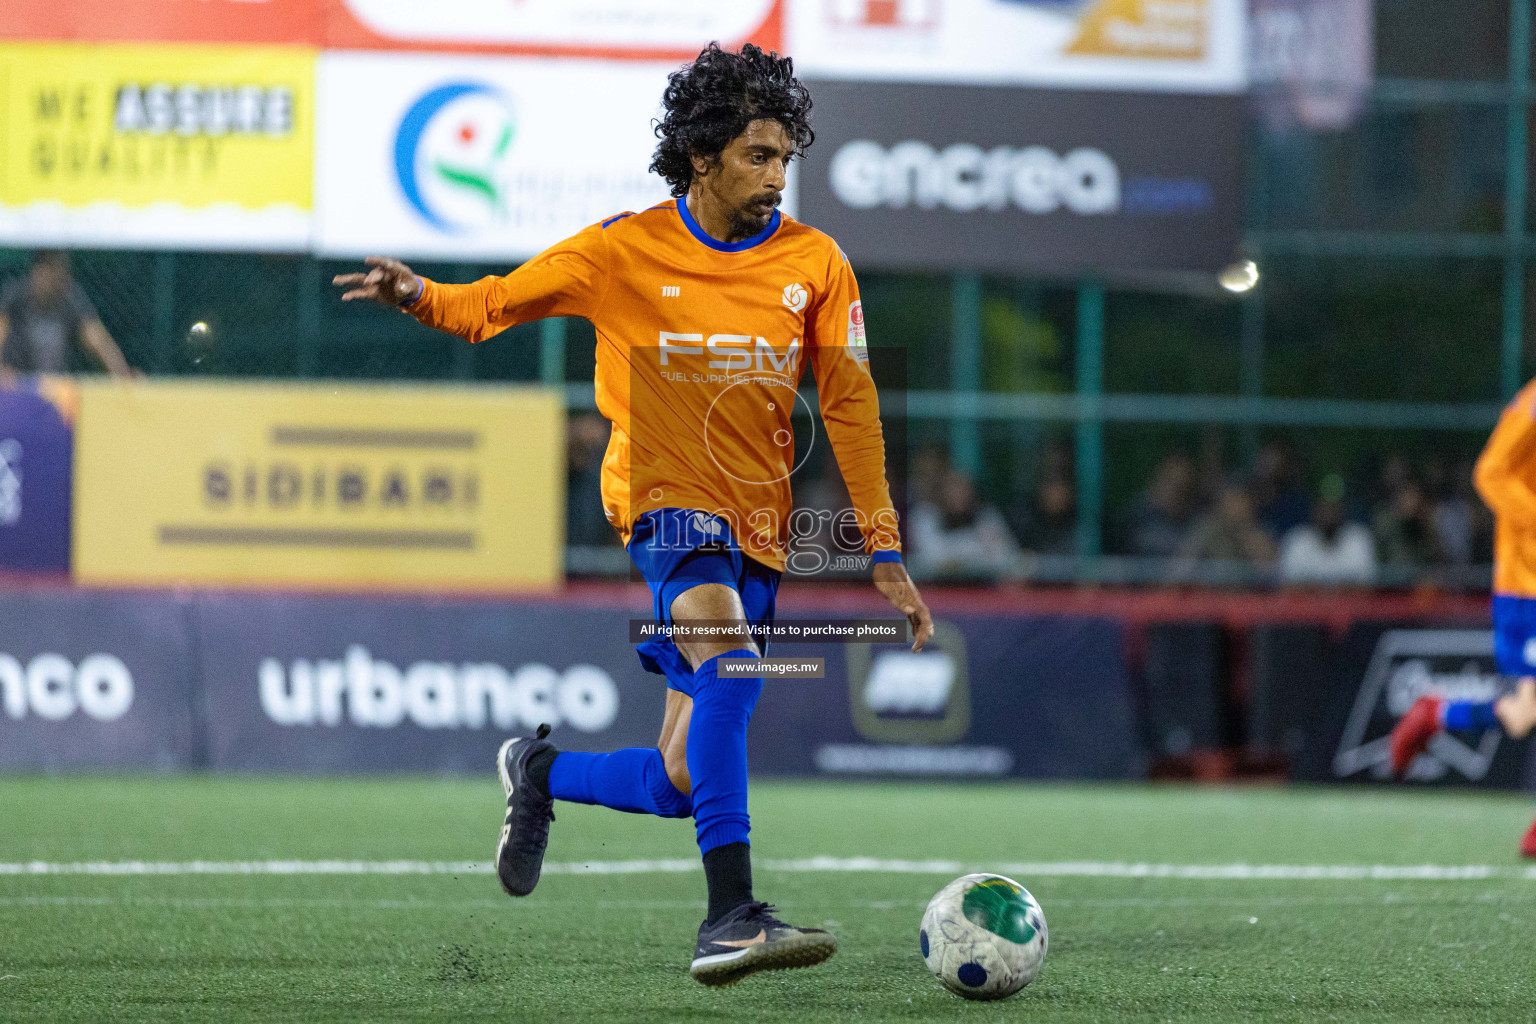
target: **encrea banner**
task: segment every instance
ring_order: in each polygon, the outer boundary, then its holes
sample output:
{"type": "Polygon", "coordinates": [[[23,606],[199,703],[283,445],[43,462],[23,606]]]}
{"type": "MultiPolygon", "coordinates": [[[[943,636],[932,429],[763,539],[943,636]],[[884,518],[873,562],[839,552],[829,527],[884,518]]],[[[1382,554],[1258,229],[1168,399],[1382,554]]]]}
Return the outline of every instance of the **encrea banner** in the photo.
{"type": "Polygon", "coordinates": [[[529,257],[595,222],[624,211],[644,209],[669,197],[665,182],[647,170],[656,142],[651,128],[671,65],[523,59],[456,58],[329,52],[321,58],[317,180],[317,249],[328,255],[392,254],[413,257],[520,259],[529,257]]]}
{"type": "Polygon", "coordinates": [[[820,77],[870,80],[1202,92],[1236,92],[1245,83],[1245,3],[1241,0],[791,0],[788,45],[800,73],[820,77]]]}
{"type": "Polygon", "coordinates": [[[0,44],[0,49],[0,243],[91,246],[176,246],[293,250],[308,246],[312,184],[314,51],[301,48],[235,46],[34,44],[0,44]]]}
{"type": "Polygon", "coordinates": [[[1235,260],[1241,236],[1244,105],[1239,96],[812,81],[817,138],[801,167],[798,192],[800,218],[832,236],[856,267],[904,270],[972,270],[1057,276],[1215,270],[1235,260]]]}
{"type": "Polygon", "coordinates": [[[101,382],[85,386],[77,429],[74,569],[77,580],[92,584],[253,584],[331,589],[433,587],[468,591],[550,587],[560,580],[563,524],[563,421],[560,395],[541,389],[101,382]]]}

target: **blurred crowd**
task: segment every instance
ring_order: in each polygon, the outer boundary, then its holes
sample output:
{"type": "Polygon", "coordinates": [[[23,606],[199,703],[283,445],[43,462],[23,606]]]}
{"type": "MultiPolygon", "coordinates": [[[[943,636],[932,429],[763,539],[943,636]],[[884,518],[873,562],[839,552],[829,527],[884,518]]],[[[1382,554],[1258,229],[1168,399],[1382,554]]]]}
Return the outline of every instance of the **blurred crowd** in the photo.
{"type": "MultiPolygon", "coordinates": [[[[1148,583],[1205,580],[1298,585],[1360,585],[1413,583],[1449,569],[1488,565],[1492,557],[1492,517],[1473,489],[1471,456],[1414,460],[1392,453],[1349,477],[1330,473],[1312,480],[1290,448],[1273,442],[1261,448],[1248,466],[1234,472],[1217,454],[1174,450],[1161,457],[1134,498],[1108,515],[1106,553],[1141,561],[1148,583]]],[[[915,576],[975,580],[1052,576],[1039,568],[1049,562],[1066,568],[1078,552],[1078,500],[1071,449],[1063,444],[1044,449],[1031,489],[1018,500],[989,501],[972,478],[952,465],[944,447],[932,444],[914,451],[907,480],[907,561],[915,576]]],[[[589,412],[571,417],[568,438],[568,543],[580,546],[611,546],[617,540],[600,507],[600,467],[609,432],[603,418],[589,412]]],[[[827,459],[820,470],[796,480],[796,509],[833,513],[850,506],[835,460],[827,459]]],[[[831,516],[803,520],[828,534],[831,516]]],[[[833,537],[809,537],[835,551],[833,537]]]]}
{"type": "MultiPolygon", "coordinates": [[[[1110,521],[1108,552],[1159,563],[1153,572],[1165,582],[1193,579],[1212,566],[1237,581],[1338,585],[1415,582],[1445,568],[1487,565],[1491,561],[1493,520],[1472,486],[1472,458],[1431,458],[1415,464],[1402,454],[1391,454],[1350,479],[1331,473],[1311,483],[1295,455],[1282,444],[1269,444],[1240,472],[1225,467],[1219,458],[1198,458],[1185,451],[1171,451],[1158,462],[1145,486],[1110,521]]],[[[909,560],[915,572],[930,576],[1019,576],[1043,556],[1070,556],[1076,552],[1076,492],[1066,449],[1046,453],[1033,492],[1022,502],[995,504],[979,497],[973,480],[949,465],[941,449],[929,449],[915,458],[909,488],[909,560]]]]}

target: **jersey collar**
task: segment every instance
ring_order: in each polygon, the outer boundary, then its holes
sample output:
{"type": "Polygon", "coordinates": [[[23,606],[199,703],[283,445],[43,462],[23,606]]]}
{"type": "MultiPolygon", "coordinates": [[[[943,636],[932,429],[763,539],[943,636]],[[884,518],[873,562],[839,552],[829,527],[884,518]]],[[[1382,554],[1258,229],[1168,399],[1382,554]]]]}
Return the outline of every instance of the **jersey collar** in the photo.
{"type": "Polygon", "coordinates": [[[687,208],[685,197],[678,197],[676,201],[677,209],[684,224],[692,235],[701,243],[714,250],[724,252],[741,252],[755,247],[764,242],[776,232],[781,222],[780,211],[775,208],[766,227],[757,234],[746,239],[728,243],[719,241],[711,236],[701,228],[687,208]]]}

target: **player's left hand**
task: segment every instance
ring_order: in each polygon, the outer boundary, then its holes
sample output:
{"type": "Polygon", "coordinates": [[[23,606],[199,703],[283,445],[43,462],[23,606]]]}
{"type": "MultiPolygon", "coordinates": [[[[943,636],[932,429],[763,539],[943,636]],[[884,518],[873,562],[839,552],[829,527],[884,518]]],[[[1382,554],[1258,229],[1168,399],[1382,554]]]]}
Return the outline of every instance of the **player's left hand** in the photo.
{"type": "Polygon", "coordinates": [[[393,258],[369,256],[365,261],[371,269],[365,273],[340,274],[333,277],[333,285],[350,288],[342,296],[343,302],[358,299],[369,299],[384,305],[397,306],[419,293],[422,281],[402,262],[393,258]]]}
{"type": "Polygon", "coordinates": [[[873,567],[873,580],[877,588],[890,603],[907,616],[914,635],[913,652],[921,651],[933,634],[934,628],[930,612],[908,574],[904,565],[899,562],[876,562],[873,567]]]}

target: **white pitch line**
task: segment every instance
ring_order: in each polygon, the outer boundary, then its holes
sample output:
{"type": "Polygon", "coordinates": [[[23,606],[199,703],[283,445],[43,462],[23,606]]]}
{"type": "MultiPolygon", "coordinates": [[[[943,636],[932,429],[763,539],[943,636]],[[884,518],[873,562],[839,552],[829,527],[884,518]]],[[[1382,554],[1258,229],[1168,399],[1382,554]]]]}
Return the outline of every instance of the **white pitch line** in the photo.
{"type": "MultiPolygon", "coordinates": [[[[136,907],[181,910],[235,909],[240,910],[297,909],[431,911],[503,911],[515,905],[504,897],[458,900],[275,897],[271,898],[98,896],[0,896],[0,908],[69,908],[136,907]]],[[[1456,896],[1445,892],[1409,896],[1397,891],[1375,896],[1189,897],[1147,898],[1052,898],[1050,908],[1107,909],[1229,908],[1249,911],[1321,906],[1383,907],[1464,906],[1536,899],[1536,892],[1505,891],[1456,896]]],[[[780,908],[801,908],[808,913],[847,910],[917,911],[928,905],[926,900],[866,900],[819,899],[806,901],[779,901],[780,908]]],[[[598,900],[592,905],[601,910],[672,910],[696,912],[707,908],[704,900],[598,900]]],[[[532,905],[549,907],[550,902],[534,900],[532,905]]]]}
{"type": "MultiPolygon", "coordinates": [[[[958,861],[820,857],[786,860],[764,859],[755,863],[760,870],[791,873],[864,873],[956,875],[970,871],[991,871],[1021,878],[1064,877],[1222,881],[1477,881],[1497,879],[1536,880],[1536,869],[1482,865],[1379,865],[1177,864],[1078,861],[1023,863],[968,864],[958,861]]],[[[493,870],[486,862],[401,860],[270,860],[266,861],[129,861],[0,863],[0,876],[81,875],[112,876],[252,875],[485,875],[493,870]]],[[[545,875],[609,875],[687,873],[701,870],[696,859],[649,859],[613,861],[554,862],[543,865],[545,875]]]]}

